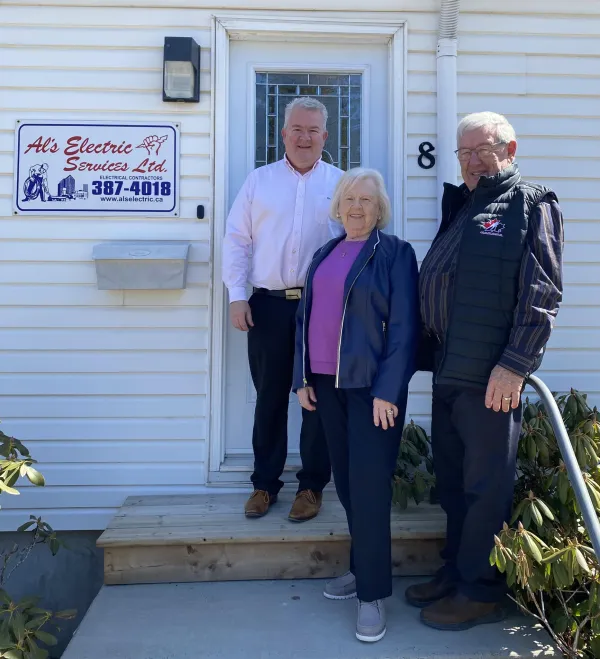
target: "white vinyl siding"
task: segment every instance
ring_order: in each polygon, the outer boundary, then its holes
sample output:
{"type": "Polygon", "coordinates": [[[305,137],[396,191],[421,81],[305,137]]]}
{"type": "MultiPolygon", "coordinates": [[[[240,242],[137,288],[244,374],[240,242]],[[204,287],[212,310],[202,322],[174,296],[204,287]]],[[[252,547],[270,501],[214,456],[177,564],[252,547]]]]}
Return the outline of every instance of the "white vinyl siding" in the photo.
{"type": "Polygon", "coordinates": [[[115,509],[130,494],[194,491],[204,485],[207,429],[210,226],[211,203],[210,12],[74,7],[29,7],[25,5],[0,7],[0,244],[0,416],[3,430],[26,442],[48,481],[46,489],[24,488],[21,497],[2,496],[1,529],[13,529],[31,512],[40,513],[59,528],[103,528],[115,509]],[[15,119],[44,119],[63,120],[168,121],[181,123],[181,217],[177,219],[75,217],[66,219],[13,217],[11,208],[15,119]],[[121,240],[184,240],[192,243],[187,289],[180,291],[98,291],[91,254],[94,243],[121,240]],[[202,48],[201,99],[199,104],[162,103],[162,44],[166,36],[192,35],[202,48]],[[205,204],[206,220],[196,220],[196,205],[205,204]]]}
{"type": "MultiPolygon", "coordinates": [[[[49,485],[44,489],[25,488],[19,498],[1,497],[0,529],[13,529],[31,512],[44,514],[59,529],[101,529],[126,496],[201,491],[206,479],[211,263],[211,14],[234,13],[272,16],[275,8],[294,15],[329,17],[364,10],[361,0],[327,0],[301,5],[293,0],[251,0],[244,3],[222,0],[217,9],[195,0],[175,0],[167,10],[165,0],[129,0],[125,9],[104,0],[15,0],[0,7],[0,413],[4,431],[24,440],[40,463],[49,485]],[[181,215],[179,219],[77,217],[67,219],[13,217],[12,206],[14,128],[16,119],[175,121],[181,124],[181,215]],[[91,253],[94,243],[123,239],[187,240],[193,244],[186,291],[97,291],[91,253]],[[193,36],[202,48],[200,104],[162,103],[162,49],[164,36],[193,36]],[[206,220],[196,220],[196,205],[205,204],[206,220]]],[[[600,396],[599,226],[600,208],[600,10],[590,10],[592,3],[573,0],[568,9],[558,0],[506,0],[489,12],[477,14],[481,0],[463,0],[459,33],[459,113],[488,109],[506,113],[520,136],[520,162],[525,176],[555,188],[566,216],[565,301],[542,374],[553,390],[575,386],[600,396]]],[[[436,49],[439,0],[373,0],[372,17],[408,20],[407,99],[407,235],[422,260],[436,227],[435,171],[417,167],[418,145],[426,140],[436,144],[436,49]]],[[[431,400],[431,377],[416,375],[408,413],[428,426],[431,400]]]]}
{"type": "MultiPolygon", "coordinates": [[[[556,327],[539,374],[552,390],[564,391],[572,387],[588,392],[596,405],[600,400],[600,16],[523,15],[503,13],[500,4],[492,15],[461,10],[459,23],[458,60],[458,104],[459,118],[471,112],[489,110],[504,113],[515,127],[519,141],[517,158],[523,177],[550,187],[557,193],[565,217],[564,296],[556,327]]],[[[423,200],[417,204],[409,202],[408,236],[421,260],[435,234],[437,209],[434,200],[423,200]]],[[[436,56],[424,54],[414,54],[412,61],[414,75],[408,83],[413,94],[420,97],[418,107],[424,111],[436,106],[436,56]]],[[[409,120],[409,175],[416,164],[419,142],[428,140],[435,144],[435,124],[430,132],[411,136],[409,120]]],[[[434,169],[420,172],[420,186],[434,190],[436,173],[434,169]]],[[[430,378],[418,373],[413,383],[414,390],[430,392],[430,378]]],[[[527,12],[528,2],[522,2],[522,11],[527,12]]],[[[429,426],[429,418],[417,419],[429,426]]]]}

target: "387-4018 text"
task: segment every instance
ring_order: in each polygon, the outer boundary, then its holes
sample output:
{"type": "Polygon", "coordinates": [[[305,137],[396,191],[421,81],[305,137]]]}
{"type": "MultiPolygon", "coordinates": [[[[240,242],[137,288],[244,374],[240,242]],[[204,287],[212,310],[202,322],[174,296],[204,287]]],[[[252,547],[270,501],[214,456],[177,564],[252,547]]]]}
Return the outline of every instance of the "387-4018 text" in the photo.
{"type": "Polygon", "coordinates": [[[158,196],[167,197],[171,195],[171,183],[167,181],[162,182],[158,181],[150,182],[152,181],[134,181],[130,182],[128,187],[124,187],[124,181],[118,180],[105,180],[101,181],[92,181],[92,194],[108,196],[121,194],[121,192],[128,192],[135,196],[158,196]]]}

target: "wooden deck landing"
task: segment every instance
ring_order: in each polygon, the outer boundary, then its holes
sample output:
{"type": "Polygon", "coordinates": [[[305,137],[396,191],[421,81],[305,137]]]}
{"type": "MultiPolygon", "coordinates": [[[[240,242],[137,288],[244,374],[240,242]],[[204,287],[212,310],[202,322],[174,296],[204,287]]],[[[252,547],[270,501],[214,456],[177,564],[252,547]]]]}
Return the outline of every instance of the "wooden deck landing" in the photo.
{"type": "MultiPolygon", "coordinates": [[[[287,579],[333,577],[347,570],[349,538],[344,512],[334,491],[325,492],[322,512],[313,520],[300,524],[289,523],[287,516],[294,494],[291,490],[280,494],[279,500],[266,517],[259,519],[245,519],[242,511],[247,494],[225,494],[129,497],[97,542],[105,551],[105,584],[159,583],[253,579],[287,579]]],[[[421,503],[401,513],[394,509],[392,515],[393,563],[395,575],[430,575],[439,565],[438,554],[445,534],[445,516],[439,507],[421,503]]]]}

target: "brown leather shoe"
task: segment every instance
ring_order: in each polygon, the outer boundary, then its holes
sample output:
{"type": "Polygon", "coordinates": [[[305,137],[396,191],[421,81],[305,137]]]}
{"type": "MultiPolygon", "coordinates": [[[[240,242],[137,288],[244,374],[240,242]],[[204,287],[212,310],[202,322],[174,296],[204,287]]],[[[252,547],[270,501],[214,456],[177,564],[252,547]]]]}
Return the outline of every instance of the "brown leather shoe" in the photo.
{"type": "Polygon", "coordinates": [[[506,617],[506,612],[498,603],[478,602],[471,600],[459,592],[455,595],[446,597],[430,605],[421,612],[421,621],[426,625],[435,629],[451,631],[463,631],[482,624],[499,622],[506,617]]]}
{"type": "Polygon", "coordinates": [[[271,505],[277,501],[277,495],[270,495],[267,491],[256,489],[250,496],[246,503],[244,508],[246,517],[251,518],[261,517],[267,514],[271,505]]]}
{"type": "Polygon", "coordinates": [[[322,493],[309,490],[301,490],[297,495],[289,513],[288,520],[296,522],[303,522],[311,519],[317,516],[320,510],[322,502],[322,493]]]}
{"type": "Polygon", "coordinates": [[[418,608],[423,608],[447,596],[454,594],[456,589],[454,583],[446,578],[443,574],[437,574],[432,581],[419,584],[412,585],[407,588],[405,592],[405,597],[408,603],[418,608]]]}

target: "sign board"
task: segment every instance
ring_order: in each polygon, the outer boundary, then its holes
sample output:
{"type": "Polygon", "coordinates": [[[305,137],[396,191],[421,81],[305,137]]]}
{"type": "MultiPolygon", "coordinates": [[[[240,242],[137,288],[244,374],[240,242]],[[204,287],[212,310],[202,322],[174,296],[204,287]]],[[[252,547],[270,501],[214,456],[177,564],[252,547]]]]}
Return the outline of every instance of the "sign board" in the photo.
{"type": "Polygon", "coordinates": [[[15,214],[47,215],[58,214],[96,215],[179,216],[179,126],[171,123],[130,123],[88,122],[72,123],[48,121],[35,122],[17,121],[15,144],[16,161],[13,206],[15,214]]]}

